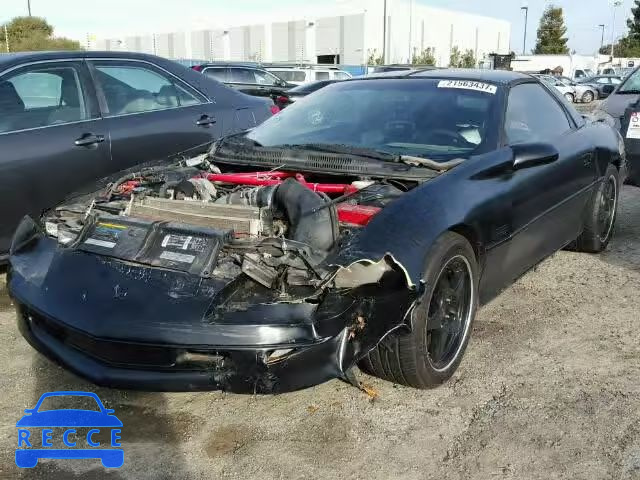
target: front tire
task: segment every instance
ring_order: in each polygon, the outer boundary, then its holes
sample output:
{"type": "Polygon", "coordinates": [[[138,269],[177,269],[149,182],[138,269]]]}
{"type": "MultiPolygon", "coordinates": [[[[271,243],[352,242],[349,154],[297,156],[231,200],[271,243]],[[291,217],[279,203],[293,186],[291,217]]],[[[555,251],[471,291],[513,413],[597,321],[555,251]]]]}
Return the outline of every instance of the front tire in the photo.
{"type": "Polygon", "coordinates": [[[425,291],[412,316],[412,327],[410,332],[393,333],[367,354],[360,363],[361,368],[365,371],[386,380],[420,389],[432,388],[441,384],[450,378],[459,366],[467,346],[478,303],[478,267],[474,251],[468,241],[462,236],[448,231],[436,241],[428,253],[424,271],[425,291]]]}
{"type": "Polygon", "coordinates": [[[574,95],[570,93],[565,93],[564,96],[569,103],[574,103],[575,99],[574,95]]]}
{"type": "Polygon", "coordinates": [[[609,165],[607,169],[603,180],[594,193],[587,206],[585,224],[583,232],[578,238],[576,242],[576,250],[589,253],[598,253],[605,250],[613,234],[617,212],[620,185],[619,182],[619,173],[617,169],[614,165],[609,165]]]}

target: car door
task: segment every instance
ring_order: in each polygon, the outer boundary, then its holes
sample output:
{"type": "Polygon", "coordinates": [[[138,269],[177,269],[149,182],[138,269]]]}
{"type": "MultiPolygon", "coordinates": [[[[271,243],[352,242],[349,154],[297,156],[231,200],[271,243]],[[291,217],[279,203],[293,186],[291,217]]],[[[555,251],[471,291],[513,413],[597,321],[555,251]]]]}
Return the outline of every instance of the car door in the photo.
{"type": "Polygon", "coordinates": [[[218,118],[216,103],[176,76],[154,64],[145,61],[121,59],[95,59],[88,62],[95,82],[102,111],[110,133],[112,161],[116,171],[150,161],[161,159],[185,152],[195,153],[204,152],[212,141],[219,137],[222,130],[222,118],[218,118]]]}
{"type": "Polygon", "coordinates": [[[111,171],[107,125],[100,117],[97,101],[89,73],[83,60],[37,62],[0,72],[0,258],[8,251],[13,230],[24,214],[37,218],[43,210],[56,205],[69,193],[88,182],[102,177],[111,171]]]}
{"type": "Polygon", "coordinates": [[[556,161],[517,169],[509,179],[511,230],[511,239],[504,267],[511,278],[515,278],[548,256],[577,238],[582,228],[584,211],[596,181],[596,170],[593,145],[584,122],[577,123],[569,114],[560,97],[539,83],[526,83],[514,87],[510,90],[505,118],[505,134],[508,145],[516,147],[536,143],[550,143],[557,149],[559,156],[556,161]]]}

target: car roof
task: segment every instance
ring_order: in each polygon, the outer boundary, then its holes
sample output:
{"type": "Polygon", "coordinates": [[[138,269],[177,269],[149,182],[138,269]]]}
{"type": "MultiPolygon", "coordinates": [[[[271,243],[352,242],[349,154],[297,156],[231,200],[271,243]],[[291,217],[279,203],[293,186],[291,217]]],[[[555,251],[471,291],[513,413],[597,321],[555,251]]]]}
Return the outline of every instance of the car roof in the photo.
{"type": "Polygon", "coordinates": [[[141,60],[162,58],[153,55],[141,53],[109,51],[57,51],[35,52],[20,52],[16,53],[0,54],[0,69],[2,69],[16,64],[46,60],[50,60],[74,58],[116,58],[139,59],[141,60]]]}
{"type": "Polygon", "coordinates": [[[464,80],[488,82],[503,85],[507,85],[533,79],[532,75],[517,72],[502,70],[474,69],[418,69],[414,70],[408,70],[376,73],[370,74],[360,78],[374,79],[379,78],[422,78],[445,79],[464,80]]]}

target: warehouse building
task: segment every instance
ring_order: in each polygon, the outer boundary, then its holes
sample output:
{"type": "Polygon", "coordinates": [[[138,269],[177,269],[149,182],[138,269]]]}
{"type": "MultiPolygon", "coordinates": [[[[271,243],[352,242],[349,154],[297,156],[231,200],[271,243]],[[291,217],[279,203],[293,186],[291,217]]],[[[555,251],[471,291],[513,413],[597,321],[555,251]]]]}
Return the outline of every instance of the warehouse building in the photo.
{"type": "Polygon", "coordinates": [[[490,53],[510,53],[510,25],[508,21],[432,7],[412,0],[337,0],[333,4],[314,11],[288,12],[289,18],[276,20],[264,19],[264,23],[247,25],[223,25],[219,17],[211,28],[196,28],[168,33],[152,33],[144,35],[104,39],[91,42],[90,49],[103,50],[125,50],[152,53],[174,59],[195,59],[227,61],[292,62],[299,63],[331,63],[347,65],[365,65],[370,57],[384,57],[384,63],[408,63],[413,53],[429,48],[433,49],[438,66],[448,66],[451,50],[456,47],[463,51],[472,50],[478,60],[490,53]]]}

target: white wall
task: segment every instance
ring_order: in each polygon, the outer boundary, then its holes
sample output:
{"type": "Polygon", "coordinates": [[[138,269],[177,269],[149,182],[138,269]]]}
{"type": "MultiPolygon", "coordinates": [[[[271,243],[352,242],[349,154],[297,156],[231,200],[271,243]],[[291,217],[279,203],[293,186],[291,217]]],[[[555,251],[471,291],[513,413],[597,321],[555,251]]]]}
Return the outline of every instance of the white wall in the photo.
{"type": "MultiPolygon", "coordinates": [[[[509,53],[510,47],[511,25],[508,21],[416,4],[418,2],[407,0],[388,0],[387,11],[388,33],[387,63],[407,63],[414,48],[418,50],[429,47],[434,48],[438,66],[448,66],[451,47],[456,46],[463,51],[469,49],[473,50],[479,60],[488,53],[509,53]]],[[[383,4],[379,2],[371,2],[367,9],[366,32],[365,43],[368,49],[382,52],[383,12],[383,4]]]]}
{"type": "MultiPolygon", "coordinates": [[[[342,0],[333,4],[328,0],[324,7],[318,7],[313,15],[308,6],[302,5],[299,10],[287,9],[286,16],[278,15],[281,20],[249,25],[234,25],[215,29],[148,35],[147,38],[155,38],[157,54],[176,58],[189,57],[222,60],[249,61],[259,56],[262,61],[316,63],[317,55],[340,55],[341,63],[355,65],[363,64],[369,52],[375,50],[381,55],[383,44],[383,0],[342,0]],[[210,45],[205,46],[208,37],[210,45]]],[[[508,53],[510,49],[510,25],[507,21],[420,5],[414,0],[387,0],[388,45],[386,63],[408,63],[414,49],[434,48],[438,66],[448,66],[451,46],[457,46],[463,51],[471,48],[479,59],[489,53],[508,53]]],[[[126,49],[149,51],[149,41],[126,42],[126,49]]],[[[120,43],[104,40],[95,42],[97,48],[111,49],[120,43]]]]}

